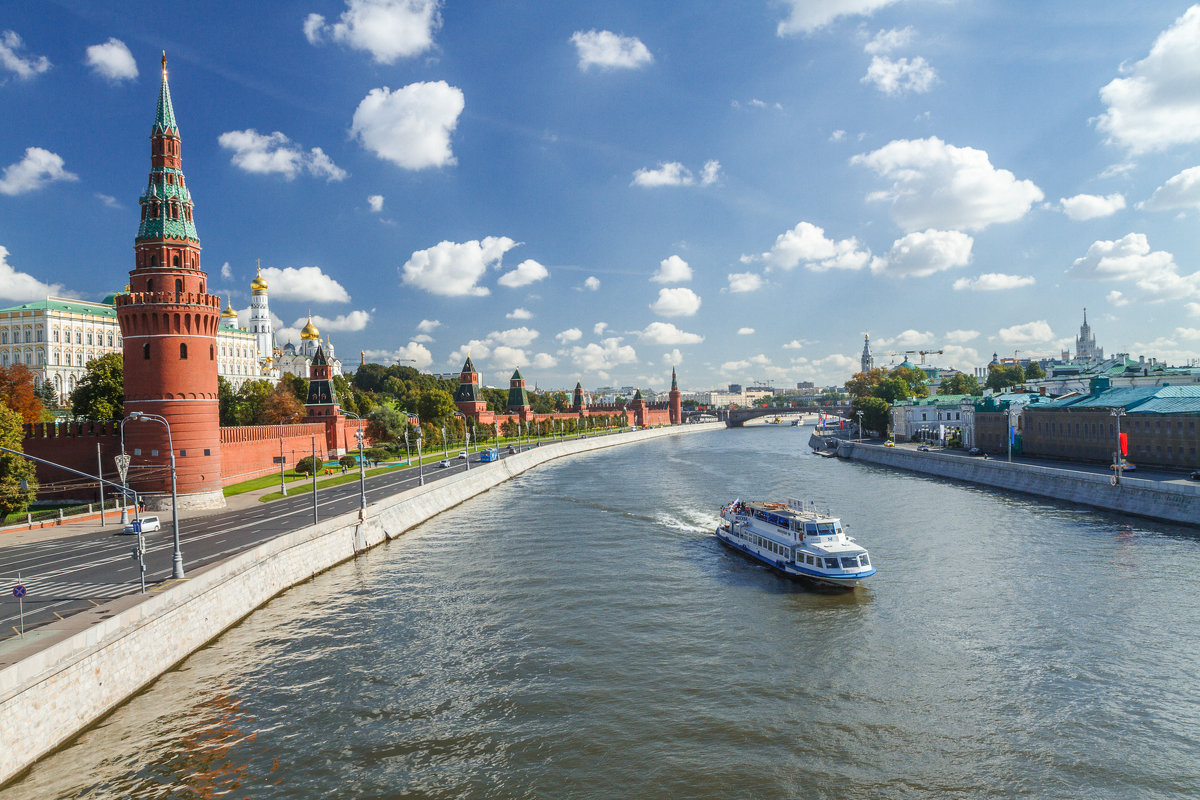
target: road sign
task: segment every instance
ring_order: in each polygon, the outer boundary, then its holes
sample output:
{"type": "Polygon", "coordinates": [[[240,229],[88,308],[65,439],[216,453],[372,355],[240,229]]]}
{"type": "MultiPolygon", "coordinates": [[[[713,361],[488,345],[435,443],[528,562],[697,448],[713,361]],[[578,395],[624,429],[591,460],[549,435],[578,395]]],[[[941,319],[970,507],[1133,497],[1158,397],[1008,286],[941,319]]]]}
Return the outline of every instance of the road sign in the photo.
{"type": "Polygon", "coordinates": [[[114,458],[122,484],[126,482],[127,473],[131,458],[129,455],[121,454],[114,458]]]}
{"type": "Polygon", "coordinates": [[[13,596],[19,599],[26,596],[26,588],[22,585],[16,585],[12,590],[13,596]]]}
{"type": "Polygon", "coordinates": [[[274,456],[273,459],[273,463],[278,464],[285,464],[287,459],[283,456],[274,456]]]}

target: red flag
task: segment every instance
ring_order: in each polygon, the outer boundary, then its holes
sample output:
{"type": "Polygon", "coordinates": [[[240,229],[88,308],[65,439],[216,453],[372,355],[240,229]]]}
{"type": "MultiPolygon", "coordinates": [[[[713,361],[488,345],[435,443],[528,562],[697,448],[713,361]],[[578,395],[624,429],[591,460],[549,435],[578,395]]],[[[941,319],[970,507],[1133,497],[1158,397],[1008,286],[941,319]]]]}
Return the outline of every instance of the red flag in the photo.
{"type": "Polygon", "coordinates": [[[1120,450],[1122,457],[1127,456],[1128,449],[1127,438],[1127,433],[1121,432],[1119,435],[1119,444],[1120,450]]]}

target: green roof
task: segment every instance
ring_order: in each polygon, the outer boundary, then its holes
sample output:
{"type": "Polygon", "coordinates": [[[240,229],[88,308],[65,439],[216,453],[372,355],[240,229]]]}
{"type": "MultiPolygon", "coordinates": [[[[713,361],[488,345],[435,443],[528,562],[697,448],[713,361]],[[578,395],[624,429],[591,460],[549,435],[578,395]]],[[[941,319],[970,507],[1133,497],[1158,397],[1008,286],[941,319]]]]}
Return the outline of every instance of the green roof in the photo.
{"type": "Polygon", "coordinates": [[[9,312],[32,311],[55,311],[106,317],[116,317],[115,308],[111,305],[81,301],[73,301],[54,298],[48,298],[44,300],[35,301],[16,306],[0,309],[0,313],[9,312]]]}
{"type": "Polygon", "coordinates": [[[166,62],[164,53],[163,64],[163,77],[156,112],[156,117],[152,135],[170,132],[178,133],[178,127],[174,115],[166,74],[166,62]]]}
{"type": "Polygon", "coordinates": [[[1132,387],[1103,390],[1093,394],[1065,397],[1048,404],[1049,408],[1105,409],[1123,407],[1130,413],[1200,413],[1200,385],[1184,386],[1132,387]]]}

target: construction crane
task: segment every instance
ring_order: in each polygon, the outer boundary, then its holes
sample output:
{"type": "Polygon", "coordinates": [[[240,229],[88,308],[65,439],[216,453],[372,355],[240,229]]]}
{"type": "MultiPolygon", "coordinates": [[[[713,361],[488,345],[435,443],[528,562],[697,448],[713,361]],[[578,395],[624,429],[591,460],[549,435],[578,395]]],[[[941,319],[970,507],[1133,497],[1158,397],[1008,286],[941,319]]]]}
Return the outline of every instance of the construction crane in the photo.
{"type": "Polygon", "coordinates": [[[936,350],[917,350],[891,351],[884,353],[884,355],[893,356],[904,355],[907,361],[907,357],[915,354],[920,356],[920,363],[924,366],[926,355],[942,354],[945,352],[941,349],[936,350]]]}

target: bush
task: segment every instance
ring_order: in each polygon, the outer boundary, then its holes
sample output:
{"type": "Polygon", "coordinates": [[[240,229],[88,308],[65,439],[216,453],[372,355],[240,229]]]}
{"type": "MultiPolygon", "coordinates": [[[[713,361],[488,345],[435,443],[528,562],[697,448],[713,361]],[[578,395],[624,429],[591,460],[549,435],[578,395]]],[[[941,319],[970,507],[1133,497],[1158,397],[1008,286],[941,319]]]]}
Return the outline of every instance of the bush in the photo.
{"type": "Polygon", "coordinates": [[[374,446],[365,450],[365,457],[370,461],[376,462],[384,460],[389,456],[389,450],[383,447],[378,446],[374,446]]]}
{"type": "Polygon", "coordinates": [[[310,475],[324,468],[325,462],[323,458],[315,458],[311,456],[306,456],[298,461],[295,468],[296,472],[301,474],[310,475]]]}
{"type": "Polygon", "coordinates": [[[342,456],[338,461],[339,465],[347,469],[348,469],[358,466],[357,457],[353,455],[348,454],[342,456]]]}

